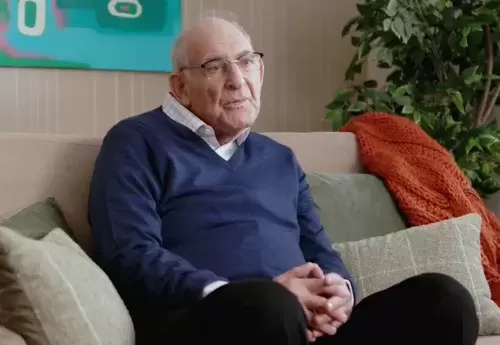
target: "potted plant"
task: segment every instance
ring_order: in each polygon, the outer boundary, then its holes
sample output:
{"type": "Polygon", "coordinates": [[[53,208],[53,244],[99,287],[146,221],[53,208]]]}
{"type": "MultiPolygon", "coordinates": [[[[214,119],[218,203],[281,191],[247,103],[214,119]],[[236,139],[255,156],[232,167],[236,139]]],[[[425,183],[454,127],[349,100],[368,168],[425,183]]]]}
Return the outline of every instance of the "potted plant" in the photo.
{"type": "Polygon", "coordinates": [[[353,81],[356,75],[361,73],[368,59],[372,59],[379,68],[388,69],[389,73],[383,86],[369,79],[362,84],[336,91],[331,102],[327,106],[327,119],[331,119],[334,130],[346,123],[351,117],[370,111],[381,111],[409,117],[452,153],[457,163],[471,181],[474,188],[484,196],[500,189],[500,182],[495,173],[500,163],[500,127],[496,122],[494,111],[500,95],[500,0],[367,0],[357,5],[358,15],[350,20],[343,29],[342,36],[351,34],[351,40],[356,50],[345,76],[347,81],[353,81]]]}

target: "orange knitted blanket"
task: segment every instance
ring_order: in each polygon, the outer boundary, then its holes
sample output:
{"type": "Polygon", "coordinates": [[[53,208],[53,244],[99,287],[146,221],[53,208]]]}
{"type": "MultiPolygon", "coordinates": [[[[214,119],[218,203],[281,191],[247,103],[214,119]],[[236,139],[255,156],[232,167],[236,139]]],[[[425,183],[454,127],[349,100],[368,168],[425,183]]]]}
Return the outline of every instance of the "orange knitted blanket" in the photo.
{"type": "Polygon", "coordinates": [[[339,131],[352,132],[356,135],[359,147],[361,161],[369,172],[382,178],[387,188],[396,200],[400,209],[406,216],[411,226],[416,226],[436,222],[470,213],[479,213],[482,218],[481,237],[482,261],[486,276],[492,292],[492,299],[500,306],[500,223],[494,214],[487,209],[478,193],[471,187],[449,152],[427,134],[417,125],[407,118],[381,113],[369,113],[354,118],[339,131]]]}

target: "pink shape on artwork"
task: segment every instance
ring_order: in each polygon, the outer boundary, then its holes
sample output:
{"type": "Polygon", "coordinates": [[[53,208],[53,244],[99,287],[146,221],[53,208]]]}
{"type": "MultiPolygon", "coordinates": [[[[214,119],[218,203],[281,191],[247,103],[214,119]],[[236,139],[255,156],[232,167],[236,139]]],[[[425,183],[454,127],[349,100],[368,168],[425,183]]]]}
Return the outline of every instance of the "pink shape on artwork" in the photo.
{"type": "Polygon", "coordinates": [[[56,26],[59,28],[63,28],[64,26],[64,17],[62,12],[57,6],[57,0],[52,0],[52,7],[53,13],[55,17],[56,22],[56,26]]]}
{"type": "Polygon", "coordinates": [[[129,10],[129,6],[127,5],[121,5],[120,8],[122,11],[128,12],[129,10]]]}
{"type": "MultiPolygon", "coordinates": [[[[20,53],[18,52],[10,46],[8,42],[4,39],[4,33],[8,28],[8,23],[4,22],[5,23],[0,23],[0,49],[4,51],[7,54],[12,57],[21,58],[29,58],[50,59],[47,57],[36,54],[32,54],[20,53]]],[[[17,0],[7,0],[6,2],[7,10],[9,10],[10,1],[19,1],[17,0]]]]}

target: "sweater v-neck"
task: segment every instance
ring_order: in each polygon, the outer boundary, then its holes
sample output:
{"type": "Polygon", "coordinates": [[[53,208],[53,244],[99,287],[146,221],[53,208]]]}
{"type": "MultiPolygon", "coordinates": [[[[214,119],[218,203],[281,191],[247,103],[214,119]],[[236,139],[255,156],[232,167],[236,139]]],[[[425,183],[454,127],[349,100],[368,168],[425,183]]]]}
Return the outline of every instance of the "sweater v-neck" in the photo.
{"type": "Polygon", "coordinates": [[[246,140],[239,145],[231,157],[227,160],[220,156],[203,138],[185,126],[175,121],[165,114],[162,114],[167,121],[176,128],[180,136],[187,141],[189,145],[192,145],[194,149],[199,151],[206,155],[206,158],[215,163],[231,170],[235,170],[239,168],[245,160],[247,141],[250,140],[250,134],[246,139],[246,140]]]}

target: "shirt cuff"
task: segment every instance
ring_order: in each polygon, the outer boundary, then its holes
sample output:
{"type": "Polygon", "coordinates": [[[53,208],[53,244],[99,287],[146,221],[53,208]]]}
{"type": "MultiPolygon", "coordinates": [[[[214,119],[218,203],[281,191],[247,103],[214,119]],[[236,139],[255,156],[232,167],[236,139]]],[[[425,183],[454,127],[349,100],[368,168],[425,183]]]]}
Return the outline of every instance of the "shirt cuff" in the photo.
{"type": "Polygon", "coordinates": [[[350,302],[351,300],[351,307],[354,307],[354,295],[351,282],[349,280],[345,279],[345,281],[348,287],[351,297],[350,302]]]}
{"type": "Polygon", "coordinates": [[[204,287],[202,293],[202,298],[208,297],[207,296],[211,293],[215,291],[215,290],[227,284],[229,282],[223,281],[216,281],[214,282],[213,282],[204,287]]]}

